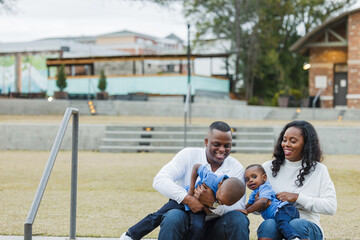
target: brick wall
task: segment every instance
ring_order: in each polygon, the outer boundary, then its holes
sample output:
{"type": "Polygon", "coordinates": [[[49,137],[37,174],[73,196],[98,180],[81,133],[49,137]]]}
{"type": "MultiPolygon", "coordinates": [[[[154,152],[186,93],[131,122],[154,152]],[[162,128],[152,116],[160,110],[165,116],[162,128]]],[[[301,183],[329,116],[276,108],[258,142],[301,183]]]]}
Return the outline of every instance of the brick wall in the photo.
{"type": "Polygon", "coordinates": [[[348,54],[349,58],[348,59],[348,94],[347,103],[349,108],[360,108],[360,13],[359,11],[349,16],[348,21],[348,45],[349,43],[348,54]]]}
{"type": "Polygon", "coordinates": [[[309,72],[309,96],[315,96],[319,89],[315,87],[315,76],[327,76],[327,85],[326,89],[322,92],[321,107],[328,108],[333,108],[333,100],[334,92],[333,94],[334,76],[334,64],[347,62],[347,47],[338,47],[334,48],[326,47],[319,47],[315,48],[310,48],[310,56],[309,60],[311,65],[309,72]]]}

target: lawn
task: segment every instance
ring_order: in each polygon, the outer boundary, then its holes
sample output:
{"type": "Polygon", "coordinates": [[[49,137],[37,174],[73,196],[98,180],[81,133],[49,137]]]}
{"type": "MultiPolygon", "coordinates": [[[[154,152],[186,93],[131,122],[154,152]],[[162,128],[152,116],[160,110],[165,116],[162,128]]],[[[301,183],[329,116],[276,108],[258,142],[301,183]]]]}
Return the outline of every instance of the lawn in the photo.
{"type": "MultiPolygon", "coordinates": [[[[147,214],[156,210],[168,200],[152,188],[152,179],[161,167],[172,158],[173,154],[145,153],[127,153],[117,154],[93,152],[79,152],[79,159],[77,223],[77,236],[100,237],[118,237],[129,227],[147,214]]],[[[0,151],[0,235],[23,235],[23,226],[48,157],[50,152],[20,151],[0,151]]],[[[321,224],[325,231],[328,239],[360,239],[360,231],[359,227],[360,217],[359,207],[360,199],[360,160],[358,156],[352,155],[328,155],[325,161],[336,187],[338,200],[338,212],[333,216],[322,216],[321,224]]],[[[70,186],[70,152],[60,152],[33,226],[33,235],[68,236],[69,232],[70,186]]],[[[232,154],[245,166],[254,163],[261,163],[269,159],[270,155],[258,154],[232,154]]],[[[255,239],[255,231],[261,220],[260,216],[250,215],[251,238],[255,239]]],[[[158,230],[150,234],[145,238],[156,238],[158,230]]]]}

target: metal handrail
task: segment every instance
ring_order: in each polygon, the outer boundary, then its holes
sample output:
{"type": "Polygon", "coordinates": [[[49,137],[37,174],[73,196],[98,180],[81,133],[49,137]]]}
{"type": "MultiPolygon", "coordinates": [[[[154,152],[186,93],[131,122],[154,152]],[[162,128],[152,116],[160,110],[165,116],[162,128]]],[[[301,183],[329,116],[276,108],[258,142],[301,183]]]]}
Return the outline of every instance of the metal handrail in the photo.
{"type": "Polygon", "coordinates": [[[312,111],[313,119],[315,119],[315,111],[316,111],[315,107],[316,103],[324,89],[319,89],[317,93],[312,102],[312,111]]]}
{"type": "Polygon", "coordinates": [[[45,168],[39,184],[28,215],[24,225],[24,240],[32,240],[32,227],[41,201],[47,184],[59,150],[62,141],[64,137],[67,126],[70,119],[71,115],[73,115],[72,136],[72,153],[71,176],[71,192],[70,215],[70,240],[75,240],[76,230],[76,207],[77,185],[77,177],[78,155],[78,143],[79,121],[79,110],[75,108],[67,108],[64,115],[63,119],[53,145],[45,168]]]}

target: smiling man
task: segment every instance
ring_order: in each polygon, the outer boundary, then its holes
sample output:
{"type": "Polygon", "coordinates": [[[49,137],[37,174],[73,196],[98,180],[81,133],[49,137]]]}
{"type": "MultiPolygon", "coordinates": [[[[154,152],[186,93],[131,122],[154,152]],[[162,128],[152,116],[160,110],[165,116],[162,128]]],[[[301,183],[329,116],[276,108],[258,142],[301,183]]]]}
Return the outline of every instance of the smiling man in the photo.
{"type": "MultiPolygon", "coordinates": [[[[203,164],[210,170],[216,174],[225,174],[230,177],[236,177],[244,182],[244,168],[236,159],[229,156],[231,151],[232,141],[232,135],[230,126],[224,122],[217,121],[210,124],[205,143],[205,148],[186,148],[182,150],[168,163],[164,166],[154,178],[153,187],[158,191],[167,197],[174,200],[179,203],[184,203],[195,213],[209,209],[210,211],[206,218],[205,231],[205,239],[249,239],[249,221],[247,217],[239,211],[235,210],[244,209],[246,196],[245,194],[240,200],[231,206],[219,205],[216,201],[214,196],[211,190],[203,186],[195,191],[195,196],[188,195],[184,187],[190,183],[192,169],[194,164],[203,164]]],[[[174,208],[165,214],[160,225],[159,240],[167,240],[186,239],[188,236],[189,220],[189,215],[185,212],[174,208]]]]}

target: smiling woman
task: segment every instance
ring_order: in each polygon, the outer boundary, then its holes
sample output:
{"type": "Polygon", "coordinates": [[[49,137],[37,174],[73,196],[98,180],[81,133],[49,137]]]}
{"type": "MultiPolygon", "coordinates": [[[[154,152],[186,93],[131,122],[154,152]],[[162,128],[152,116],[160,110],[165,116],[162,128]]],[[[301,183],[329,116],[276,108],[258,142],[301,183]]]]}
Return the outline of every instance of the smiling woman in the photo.
{"type": "MultiPolygon", "coordinates": [[[[300,219],[295,219],[290,221],[290,225],[294,228],[301,239],[311,239],[320,240],[325,237],[320,225],[320,214],[334,215],[336,211],[337,203],[335,189],[334,185],[330,177],[326,166],[321,163],[323,157],[318,137],[314,128],[309,122],[303,121],[294,121],[287,124],[281,132],[276,144],[273,156],[275,160],[266,162],[263,165],[268,177],[268,180],[276,193],[277,198],[294,204],[298,209],[300,213],[300,219]]],[[[259,239],[282,239],[282,235],[276,230],[274,219],[268,219],[261,224],[257,231],[259,239]]]]}

